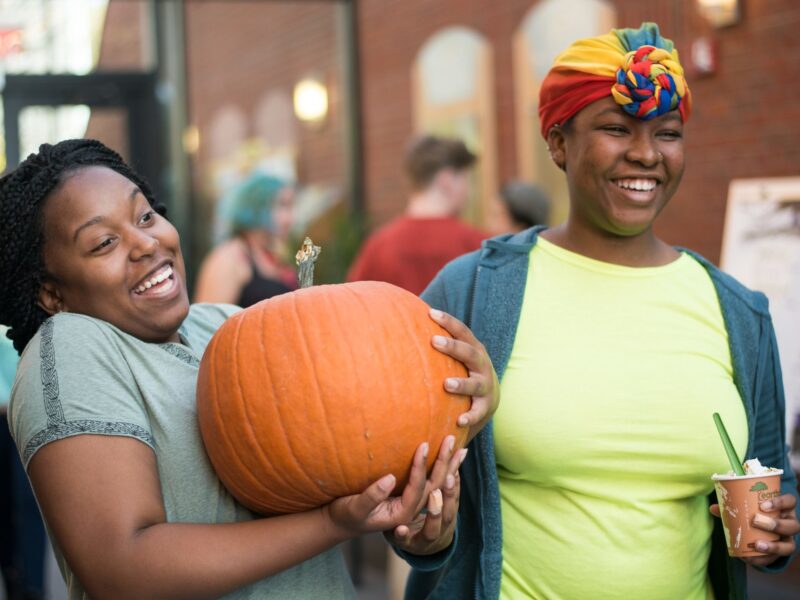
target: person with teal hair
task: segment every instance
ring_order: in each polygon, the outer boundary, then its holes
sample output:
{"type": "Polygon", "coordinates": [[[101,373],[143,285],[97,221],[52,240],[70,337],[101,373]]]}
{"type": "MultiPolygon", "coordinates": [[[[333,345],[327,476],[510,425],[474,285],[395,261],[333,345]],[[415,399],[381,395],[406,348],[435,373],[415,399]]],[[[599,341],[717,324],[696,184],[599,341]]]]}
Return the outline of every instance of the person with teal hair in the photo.
{"type": "Polygon", "coordinates": [[[282,246],[291,226],[294,195],[292,188],[285,181],[256,171],[225,195],[218,204],[217,224],[224,240],[203,260],[195,291],[194,301],[199,302],[227,303],[245,307],[264,299],[296,289],[294,270],[282,261],[282,246]]]}

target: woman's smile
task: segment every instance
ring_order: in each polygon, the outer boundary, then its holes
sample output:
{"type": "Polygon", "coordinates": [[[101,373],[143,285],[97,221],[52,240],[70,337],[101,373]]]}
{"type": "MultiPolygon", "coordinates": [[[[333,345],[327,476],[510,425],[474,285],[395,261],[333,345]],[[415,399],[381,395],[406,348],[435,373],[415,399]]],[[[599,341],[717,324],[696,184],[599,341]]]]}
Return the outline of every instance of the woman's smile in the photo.
{"type": "Polygon", "coordinates": [[[660,183],[658,179],[651,177],[643,177],[628,177],[611,180],[621,197],[629,201],[634,204],[649,204],[655,201],[660,183]]]}
{"type": "Polygon", "coordinates": [[[157,268],[149,274],[132,290],[134,294],[141,297],[163,299],[169,296],[171,292],[176,292],[179,286],[176,282],[176,275],[170,262],[157,268]]]}

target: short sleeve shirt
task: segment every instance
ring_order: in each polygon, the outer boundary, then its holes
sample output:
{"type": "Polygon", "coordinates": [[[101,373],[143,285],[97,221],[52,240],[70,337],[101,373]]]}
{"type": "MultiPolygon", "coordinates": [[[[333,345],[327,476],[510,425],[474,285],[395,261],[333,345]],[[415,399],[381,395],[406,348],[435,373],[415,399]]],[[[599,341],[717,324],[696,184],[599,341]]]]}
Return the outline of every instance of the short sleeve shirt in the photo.
{"type": "MultiPolygon", "coordinates": [[[[9,424],[25,467],[39,449],[50,442],[82,434],[134,437],[155,451],[167,522],[204,523],[225,523],[249,520],[255,516],[231,497],[215,474],[205,452],[197,424],[195,394],[200,359],[215,330],[238,308],[226,305],[194,304],[179,331],[180,343],[146,343],[99,319],[63,312],[47,320],[27,346],[21,358],[9,406],[9,424]]],[[[334,549],[274,576],[230,594],[228,598],[316,597],[351,598],[354,592],[340,553],[334,549]]],[[[87,597],[83,589],[68,567],[54,540],[54,549],[72,599],[87,597]]]]}
{"type": "Polygon", "coordinates": [[[461,255],[479,248],[486,234],[453,217],[425,218],[402,216],[393,220],[370,236],[361,249],[347,276],[347,281],[362,281],[366,280],[385,281],[419,295],[442,267],[452,260],[461,255]]]}

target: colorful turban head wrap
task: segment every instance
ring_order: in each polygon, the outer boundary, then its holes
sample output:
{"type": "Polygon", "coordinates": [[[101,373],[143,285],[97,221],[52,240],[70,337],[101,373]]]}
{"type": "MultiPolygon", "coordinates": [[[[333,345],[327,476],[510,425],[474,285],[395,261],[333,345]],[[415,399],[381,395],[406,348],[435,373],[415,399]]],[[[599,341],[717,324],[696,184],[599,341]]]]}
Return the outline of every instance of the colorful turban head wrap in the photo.
{"type": "Polygon", "coordinates": [[[661,36],[657,24],[645,23],[638,29],[613,29],[610,33],[577,41],[559,55],[542,84],[540,91],[539,110],[541,132],[544,139],[553,125],[565,122],[589,104],[610,95],[627,114],[645,120],[653,118],[677,109],[684,123],[688,118],[691,110],[691,97],[678,56],[671,41],[661,36]]]}

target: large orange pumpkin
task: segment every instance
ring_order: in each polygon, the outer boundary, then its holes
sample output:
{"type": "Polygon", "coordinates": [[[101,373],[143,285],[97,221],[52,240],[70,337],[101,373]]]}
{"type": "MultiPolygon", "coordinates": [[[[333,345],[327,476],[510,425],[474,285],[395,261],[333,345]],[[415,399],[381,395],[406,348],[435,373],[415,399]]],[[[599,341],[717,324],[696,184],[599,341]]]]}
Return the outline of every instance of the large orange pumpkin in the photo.
{"type": "Polygon", "coordinates": [[[469,409],[469,398],[448,393],[442,387],[446,376],[465,377],[464,366],[432,348],[431,336],[448,333],[429,318],[427,305],[413,294],[389,284],[374,281],[307,288],[265,300],[232,316],[212,338],[201,363],[197,393],[199,422],[204,443],[214,468],[226,487],[242,504],[263,515],[297,512],[320,506],[336,498],[360,492],[383,475],[391,473],[399,479],[395,491],[399,493],[407,479],[414,451],[424,441],[431,443],[427,466],[431,468],[443,437],[455,433],[458,448],[465,443],[466,430],[456,425],[457,416],[469,409]]]}

